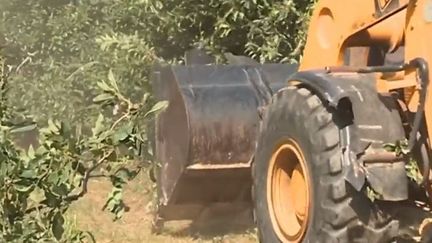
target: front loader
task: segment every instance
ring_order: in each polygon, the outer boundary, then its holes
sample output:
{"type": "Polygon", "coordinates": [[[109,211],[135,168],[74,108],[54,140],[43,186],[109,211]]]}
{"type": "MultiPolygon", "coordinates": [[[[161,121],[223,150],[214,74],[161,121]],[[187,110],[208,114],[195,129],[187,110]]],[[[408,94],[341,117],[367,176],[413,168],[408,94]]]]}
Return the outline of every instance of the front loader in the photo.
{"type": "MultiPolygon", "coordinates": [[[[155,126],[155,154],[160,166],[157,171],[158,199],[158,217],[163,220],[194,219],[206,207],[221,205],[237,210],[252,208],[260,242],[392,242],[402,237],[403,220],[400,216],[407,206],[415,208],[430,208],[432,201],[430,163],[432,128],[432,93],[429,89],[430,71],[432,60],[432,0],[320,0],[315,5],[300,66],[280,64],[259,64],[245,57],[229,56],[230,65],[216,65],[211,58],[197,52],[189,52],[186,64],[177,66],[158,66],[153,73],[153,81],[156,97],[161,100],[169,100],[169,107],[157,118],[155,126]]],[[[420,210],[422,219],[431,216],[424,210],[420,210]]],[[[430,229],[426,223],[421,229],[430,229]]]]}

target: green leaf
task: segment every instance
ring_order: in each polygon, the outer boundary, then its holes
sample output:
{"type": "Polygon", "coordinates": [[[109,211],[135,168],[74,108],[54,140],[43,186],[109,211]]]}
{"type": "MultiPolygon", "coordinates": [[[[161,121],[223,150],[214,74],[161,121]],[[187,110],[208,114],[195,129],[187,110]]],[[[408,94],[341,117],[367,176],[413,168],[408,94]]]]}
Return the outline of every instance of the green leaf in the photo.
{"type": "Polygon", "coordinates": [[[52,227],[52,231],[54,235],[57,240],[61,240],[64,232],[64,218],[61,212],[57,212],[53,218],[52,227]]]}
{"type": "Polygon", "coordinates": [[[93,102],[98,103],[114,99],[114,96],[108,93],[104,93],[102,94],[101,94],[97,96],[93,99],[93,102]]]}
{"type": "Polygon", "coordinates": [[[90,242],[95,243],[96,243],[96,240],[94,236],[91,232],[87,231],[80,231],[73,237],[72,238],[72,242],[78,242],[76,243],[87,242],[83,240],[86,239],[90,242]]]}
{"type": "Polygon", "coordinates": [[[113,139],[114,143],[116,143],[124,140],[132,133],[133,125],[132,123],[127,123],[118,129],[113,135],[113,139]]]}
{"type": "Polygon", "coordinates": [[[169,103],[168,101],[160,101],[158,102],[146,113],[144,117],[146,117],[151,114],[154,113],[159,112],[167,108],[169,103]]]}
{"type": "Polygon", "coordinates": [[[48,129],[52,132],[56,134],[60,133],[59,132],[59,128],[52,119],[49,119],[48,122],[48,129]]]}
{"type": "Polygon", "coordinates": [[[68,186],[65,184],[63,183],[59,185],[55,185],[52,187],[52,191],[55,195],[60,196],[65,196],[69,193],[68,186]]]}
{"type": "Polygon", "coordinates": [[[128,181],[131,177],[131,172],[126,168],[122,168],[117,171],[116,176],[117,177],[123,181],[124,182],[128,181]]]}
{"type": "Polygon", "coordinates": [[[129,134],[128,135],[127,131],[123,130],[120,130],[116,131],[113,135],[113,139],[114,143],[116,143],[122,141],[127,138],[129,134]]]}
{"type": "Polygon", "coordinates": [[[150,93],[145,93],[142,98],[141,103],[142,104],[146,104],[148,99],[149,99],[150,95],[150,93]]]}
{"type": "Polygon", "coordinates": [[[45,199],[44,190],[40,189],[42,188],[37,187],[30,193],[29,197],[31,200],[37,203],[38,203],[44,200],[45,199]]]}
{"type": "Polygon", "coordinates": [[[120,202],[122,200],[123,194],[121,189],[116,189],[114,195],[113,193],[113,198],[116,202],[120,202]]]}
{"type": "Polygon", "coordinates": [[[29,125],[16,128],[13,128],[11,131],[11,133],[21,133],[30,131],[34,130],[37,126],[37,124],[31,124],[29,125]]]}
{"type": "Polygon", "coordinates": [[[48,175],[47,182],[54,184],[60,183],[59,182],[61,179],[61,177],[60,177],[58,172],[54,173],[51,173],[48,175]]]}
{"type": "Polygon", "coordinates": [[[112,208],[113,206],[121,201],[123,195],[122,194],[122,189],[119,187],[114,187],[110,193],[108,199],[106,206],[108,206],[108,208],[112,208]]]}
{"type": "Polygon", "coordinates": [[[103,120],[104,122],[104,116],[101,114],[99,114],[98,118],[95,124],[95,126],[92,130],[93,135],[96,136],[100,134],[104,129],[103,120]]]}
{"type": "Polygon", "coordinates": [[[116,215],[116,219],[122,218],[124,214],[125,210],[125,209],[126,208],[122,207],[117,211],[116,215]]]}
{"type": "Polygon", "coordinates": [[[104,82],[104,81],[101,81],[97,82],[98,87],[104,91],[107,92],[112,92],[113,90],[112,88],[108,86],[109,85],[104,82]]]}
{"type": "Polygon", "coordinates": [[[35,156],[35,152],[33,147],[30,143],[27,153],[27,157],[28,156],[30,160],[32,160],[36,158],[35,156]]]}
{"type": "Polygon", "coordinates": [[[21,178],[25,178],[30,179],[36,178],[37,174],[36,174],[35,170],[31,169],[26,169],[28,170],[24,170],[20,175],[21,178]]]}
{"type": "Polygon", "coordinates": [[[367,197],[373,202],[378,199],[380,198],[380,196],[374,189],[369,186],[366,187],[367,197]]]}
{"type": "Polygon", "coordinates": [[[30,191],[33,187],[33,185],[28,185],[16,184],[15,187],[16,190],[20,192],[26,193],[30,191]]]}
{"type": "Polygon", "coordinates": [[[83,179],[83,176],[79,174],[78,174],[74,176],[73,181],[73,186],[76,187],[80,187],[82,183],[83,179]]]}
{"type": "Polygon", "coordinates": [[[118,187],[114,187],[112,191],[109,196],[108,200],[107,201],[103,207],[103,210],[108,210],[115,215],[114,220],[121,218],[124,213],[125,209],[125,205],[122,199],[123,195],[122,194],[122,188],[118,187]]]}
{"type": "Polygon", "coordinates": [[[48,191],[44,191],[44,195],[46,199],[47,200],[45,200],[48,206],[51,207],[56,207],[58,205],[59,201],[59,200],[55,195],[48,191]]]}
{"type": "Polygon", "coordinates": [[[110,69],[108,75],[108,79],[112,87],[118,92],[119,92],[119,88],[118,86],[113,72],[112,69],[110,69]]]}

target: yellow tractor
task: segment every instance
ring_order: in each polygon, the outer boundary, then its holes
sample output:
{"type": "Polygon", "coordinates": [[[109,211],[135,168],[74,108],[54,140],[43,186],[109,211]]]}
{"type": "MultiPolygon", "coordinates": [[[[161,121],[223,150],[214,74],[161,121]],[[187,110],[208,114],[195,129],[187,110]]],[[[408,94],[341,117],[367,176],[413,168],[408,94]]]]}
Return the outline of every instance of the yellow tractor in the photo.
{"type": "Polygon", "coordinates": [[[392,242],[400,236],[403,225],[399,215],[407,208],[423,209],[431,206],[432,198],[430,164],[432,129],[432,91],[428,90],[431,77],[430,68],[432,64],[432,0],[320,0],[315,4],[302,59],[299,65],[277,64],[261,64],[245,57],[227,55],[228,65],[215,65],[213,59],[198,51],[192,51],[187,54],[185,65],[159,65],[153,72],[154,91],[158,99],[169,101],[169,106],[156,120],[154,146],[156,158],[160,165],[156,171],[158,194],[158,209],[157,216],[160,220],[195,219],[205,207],[218,206],[239,210],[250,208],[257,227],[260,241],[268,243],[289,242],[392,242]]]}

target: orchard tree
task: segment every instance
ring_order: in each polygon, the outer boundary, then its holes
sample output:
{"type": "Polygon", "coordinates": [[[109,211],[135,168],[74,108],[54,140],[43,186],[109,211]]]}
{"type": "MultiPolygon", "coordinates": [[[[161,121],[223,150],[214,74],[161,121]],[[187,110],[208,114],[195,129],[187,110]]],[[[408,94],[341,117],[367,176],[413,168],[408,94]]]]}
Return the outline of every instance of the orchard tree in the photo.
{"type": "Polygon", "coordinates": [[[247,55],[261,62],[296,62],[301,56],[308,19],[314,1],[274,0],[174,0],[170,1],[152,0],[0,0],[0,40],[3,51],[0,80],[0,225],[1,229],[0,242],[61,242],[82,241],[87,234],[65,229],[65,214],[71,204],[86,194],[88,182],[96,174],[109,178],[114,187],[104,207],[118,218],[124,213],[125,206],[122,200],[122,185],[136,175],[146,165],[152,163],[152,153],[147,126],[157,114],[169,104],[154,101],[148,76],[154,62],[182,63],[184,52],[194,47],[202,47],[223,62],[222,53],[229,52],[239,55],[247,55]],[[24,146],[17,146],[16,138],[34,141],[24,146]]]}

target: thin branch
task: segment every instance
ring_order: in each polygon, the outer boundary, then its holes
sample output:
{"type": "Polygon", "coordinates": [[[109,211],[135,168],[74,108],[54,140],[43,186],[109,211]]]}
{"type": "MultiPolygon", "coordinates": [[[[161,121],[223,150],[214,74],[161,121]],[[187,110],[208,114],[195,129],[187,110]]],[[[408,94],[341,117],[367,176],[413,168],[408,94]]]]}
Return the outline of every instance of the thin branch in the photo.
{"type": "Polygon", "coordinates": [[[63,200],[68,201],[74,201],[84,196],[88,191],[88,182],[91,177],[91,173],[104,163],[107,158],[115,151],[113,150],[111,150],[111,151],[107,153],[100,159],[91,167],[85,172],[83,179],[83,183],[81,192],[77,194],[68,196],[63,200]]]}
{"type": "Polygon", "coordinates": [[[114,122],[110,129],[113,130],[114,130],[115,127],[122,121],[127,118],[130,114],[129,110],[128,112],[122,115],[119,119],[114,122]]]}
{"type": "Polygon", "coordinates": [[[296,56],[301,54],[301,51],[304,45],[304,40],[300,40],[295,49],[292,51],[291,56],[295,57],[296,56]]]}
{"type": "Polygon", "coordinates": [[[67,77],[66,80],[70,80],[73,77],[80,72],[84,71],[87,67],[90,67],[96,64],[98,64],[98,62],[94,61],[92,62],[90,62],[85,64],[78,68],[67,77]]]}
{"type": "Polygon", "coordinates": [[[31,61],[31,57],[29,56],[27,56],[17,67],[15,70],[16,73],[18,73],[22,67],[26,64],[31,61]]]}
{"type": "MultiPolygon", "coordinates": [[[[91,167],[86,171],[83,179],[83,183],[81,192],[77,194],[71,195],[63,199],[66,201],[70,202],[75,201],[84,196],[88,191],[88,183],[89,179],[93,177],[91,173],[101,165],[102,165],[105,160],[115,151],[111,149],[111,151],[105,154],[102,158],[98,160],[96,164],[91,167]]],[[[46,199],[39,203],[39,205],[33,207],[26,210],[24,214],[29,214],[35,211],[38,211],[44,208],[46,206],[43,204],[48,203],[46,199]]]]}
{"type": "Polygon", "coordinates": [[[103,174],[94,174],[96,175],[92,175],[88,176],[91,178],[89,179],[96,178],[105,178],[109,177],[109,175],[103,174]]]}

